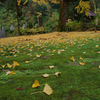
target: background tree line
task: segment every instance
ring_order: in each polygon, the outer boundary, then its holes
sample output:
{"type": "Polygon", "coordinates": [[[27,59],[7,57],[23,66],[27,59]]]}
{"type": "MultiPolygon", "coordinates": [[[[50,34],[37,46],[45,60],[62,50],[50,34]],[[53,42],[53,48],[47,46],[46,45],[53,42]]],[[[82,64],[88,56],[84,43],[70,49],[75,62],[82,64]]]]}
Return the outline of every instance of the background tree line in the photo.
{"type": "MultiPolygon", "coordinates": [[[[65,20],[69,18],[73,20],[79,21],[84,19],[85,14],[78,14],[76,9],[75,8],[79,3],[80,0],[70,0],[66,2],[66,0],[60,0],[60,4],[56,3],[53,3],[48,0],[49,2],[48,4],[44,4],[40,5],[36,2],[34,2],[30,0],[28,0],[28,2],[24,5],[22,4],[26,1],[25,0],[21,0],[20,6],[16,5],[19,3],[15,3],[18,1],[16,0],[1,0],[2,3],[0,7],[2,14],[0,17],[0,21],[3,25],[4,23],[5,25],[4,21],[8,22],[7,25],[9,23],[8,27],[11,24],[15,24],[16,27],[16,24],[18,28],[18,32],[20,36],[20,27],[26,22],[28,22],[28,24],[31,24],[27,26],[32,26],[33,24],[36,28],[38,23],[37,17],[39,16],[39,13],[43,15],[41,15],[43,18],[43,26],[48,26],[51,32],[51,30],[53,30],[58,24],[58,28],[59,30],[57,31],[66,31],[66,22],[65,20]],[[54,24],[55,25],[50,25],[50,24],[54,24]],[[17,23],[14,22],[18,21],[17,22],[17,23]],[[57,22],[58,20],[59,24],[57,22]],[[9,19],[10,21],[10,23],[9,22],[9,19]],[[51,22],[53,23],[50,23],[51,22]],[[53,28],[50,28],[51,27],[53,28]]],[[[89,0],[88,0],[89,1],[90,1],[91,11],[95,12],[94,11],[95,7],[94,8],[93,0],[89,0]]],[[[95,2],[96,8],[100,8],[100,5],[99,0],[95,0],[95,2]]],[[[83,1],[88,1],[86,0],[83,1]]]]}

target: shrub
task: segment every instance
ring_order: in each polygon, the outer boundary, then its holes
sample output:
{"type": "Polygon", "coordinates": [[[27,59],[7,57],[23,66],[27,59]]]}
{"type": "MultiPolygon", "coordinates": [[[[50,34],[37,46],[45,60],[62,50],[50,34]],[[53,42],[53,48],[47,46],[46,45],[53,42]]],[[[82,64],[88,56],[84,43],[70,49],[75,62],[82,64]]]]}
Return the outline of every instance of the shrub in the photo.
{"type": "Polygon", "coordinates": [[[74,21],[72,22],[68,22],[66,25],[66,30],[69,31],[77,31],[78,29],[82,29],[82,27],[83,23],[81,21],[77,22],[78,21],[74,21]]]}
{"type": "Polygon", "coordinates": [[[39,34],[47,32],[44,30],[47,30],[43,27],[35,28],[34,30],[34,26],[33,28],[28,31],[32,34],[36,34],[39,33],[39,34]]]}
{"type": "Polygon", "coordinates": [[[59,13],[57,12],[53,12],[52,15],[47,22],[45,22],[43,26],[44,26],[46,30],[44,31],[48,32],[51,32],[55,30],[55,28],[58,24],[59,17],[59,13]]]}
{"type": "Polygon", "coordinates": [[[32,28],[33,27],[32,22],[30,19],[27,24],[28,29],[29,28],[32,28]]]}
{"type": "Polygon", "coordinates": [[[21,35],[28,35],[28,29],[26,29],[20,28],[20,31],[21,35]]]}

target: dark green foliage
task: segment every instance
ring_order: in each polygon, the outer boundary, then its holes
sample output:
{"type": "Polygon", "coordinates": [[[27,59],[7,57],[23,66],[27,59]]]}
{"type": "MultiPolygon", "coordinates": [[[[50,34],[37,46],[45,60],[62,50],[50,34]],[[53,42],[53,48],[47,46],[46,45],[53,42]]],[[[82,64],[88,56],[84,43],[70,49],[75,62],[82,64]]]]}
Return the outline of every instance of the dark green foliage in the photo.
{"type": "Polygon", "coordinates": [[[27,33],[28,29],[26,29],[20,28],[20,31],[21,35],[29,35],[27,34],[28,32],[27,33]]]}
{"type": "Polygon", "coordinates": [[[29,28],[32,28],[33,27],[32,22],[30,19],[27,24],[28,29],[29,28]]]}
{"type": "Polygon", "coordinates": [[[47,22],[45,22],[43,26],[46,28],[47,32],[51,32],[55,30],[55,28],[58,24],[59,15],[58,12],[53,12],[52,15],[47,22]]]}

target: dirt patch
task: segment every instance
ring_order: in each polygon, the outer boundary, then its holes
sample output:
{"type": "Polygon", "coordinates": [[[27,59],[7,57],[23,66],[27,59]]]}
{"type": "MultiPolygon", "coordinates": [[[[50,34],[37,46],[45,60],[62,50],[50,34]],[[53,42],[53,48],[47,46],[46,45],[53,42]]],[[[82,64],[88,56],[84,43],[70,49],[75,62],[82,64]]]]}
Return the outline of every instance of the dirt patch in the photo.
{"type": "Polygon", "coordinates": [[[43,56],[42,59],[44,59],[51,58],[47,56],[43,56]]]}
{"type": "Polygon", "coordinates": [[[66,65],[74,65],[79,66],[79,64],[77,63],[69,63],[66,65]]]}

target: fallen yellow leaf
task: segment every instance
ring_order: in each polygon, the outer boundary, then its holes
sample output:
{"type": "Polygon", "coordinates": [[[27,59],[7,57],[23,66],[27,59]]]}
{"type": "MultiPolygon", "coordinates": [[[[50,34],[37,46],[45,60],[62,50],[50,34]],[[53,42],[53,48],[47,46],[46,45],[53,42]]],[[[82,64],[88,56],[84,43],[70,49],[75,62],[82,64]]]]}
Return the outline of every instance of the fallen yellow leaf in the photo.
{"type": "Polygon", "coordinates": [[[55,49],[51,52],[54,53],[56,50],[55,49]]]}
{"type": "Polygon", "coordinates": [[[69,59],[74,62],[75,62],[75,60],[73,56],[69,59]]]}
{"type": "Polygon", "coordinates": [[[48,77],[50,75],[48,74],[44,74],[43,77],[48,77]]]}
{"type": "Polygon", "coordinates": [[[29,63],[29,61],[26,61],[24,62],[29,63]]]}
{"type": "Polygon", "coordinates": [[[19,63],[14,61],[13,62],[13,68],[15,68],[15,66],[19,66],[19,63]]]}
{"type": "Polygon", "coordinates": [[[49,66],[50,69],[54,68],[54,66],[49,66]]]}
{"type": "Polygon", "coordinates": [[[96,45],[95,48],[98,48],[100,46],[96,45]]]}
{"type": "Polygon", "coordinates": [[[1,66],[4,68],[6,65],[6,64],[1,66]]]}
{"type": "Polygon", "coordinates": [[[59,55],[61,53],[59,49],[58,52],[59,55]]]}
{"type": "Polygon", "coordinates": [[[100,69],[100,64],[99,67],[100,69]]]}
{"type": "Polygon", "coordinates": [[[40,57],[41,55],[36,54],[36,57],[40,57]]]}
{"type": "Polygon", "coordinates": [[[11,71],[7,71],[6,74],[7,75],[11,73],[11,71]]]}
{"type": "Polygon", "coordinates": [[[78,59],[83,60],[83,58],[81,57],[78,59]]]}
{"type": "Polygon", "coordinates": [[[80,65],[85,65],[85,60],[84,63],[80,62],[79,61],[80,65]]]}
{"type": "Polygon", "coordinates": [[[11,74],[17,74],[12,71],[10,73],[11,74]]]}
{"type": "Polygon", "coordinates": [[[97,52],[100,53],[100,51],[97,52]]]}
{"type": "Polygon", "coordinates": [[[12,64],[11,66],[8,62],[7,64],[8,68],[11,68],[12,66],[12,64]]]}
{"type": "Polygon", "coordinates": [[[62,49],[59,51],[63,52],[66,50],[62,49]]]}
{"type": "Polygon", "coordinates": [[[33,83],[32,88],[34,88],[40,86],[39,82],[37,81],[39,80],[35,80],[34,85],[33,83]]]}
{"type": "Polygon", "coordinates": [[[37,58],[34,58],[35,61],[37,58]]]}
{"type": "Polygon", "coordinates": [[[51,95],[53,92],[52,88],[46,83],[43,91],[44,92],[48,95],[51,95]]]}
{"type": "Polygon", "coordinates": [[[57,72],[54,74],[58,77],[59,74],[61,74],[61,72],[57,72]]]}

